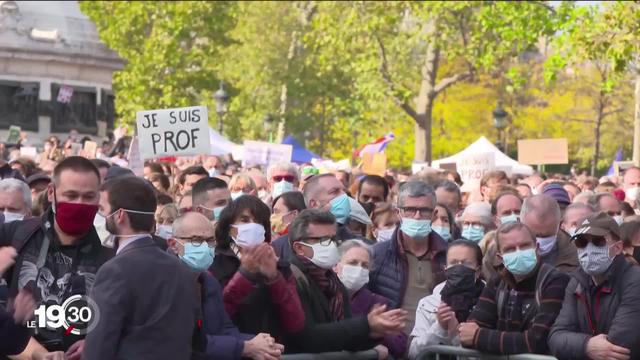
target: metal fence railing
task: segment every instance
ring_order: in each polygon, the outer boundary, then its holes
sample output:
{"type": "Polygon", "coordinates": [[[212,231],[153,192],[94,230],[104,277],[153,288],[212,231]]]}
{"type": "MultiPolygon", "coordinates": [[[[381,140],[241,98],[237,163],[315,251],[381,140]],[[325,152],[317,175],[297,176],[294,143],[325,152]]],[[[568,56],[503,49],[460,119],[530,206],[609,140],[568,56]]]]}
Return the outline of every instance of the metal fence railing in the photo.
{"type": "Polygon", "coordinates": [[[440,345],[436,345],[432,346],[429,346],[418,355],[417,360],[428,360],[433,359],[440,360],[440,355],[446,355],[448,359],[454,356],[460,359],[471,359],[494,360],[557,360],[555,357],[546,355],[530,354],[504,355],[499,355],[483,353],[476,350],[459,347],[440,345]]]}
{"type": "Polygon", "coordinates": [[[281,357],[282,360],[378,360],[378,353],[374,350],[366,350],[368,351],[350,352],[332,352],[313,354],[286,354],[281,357]]]}

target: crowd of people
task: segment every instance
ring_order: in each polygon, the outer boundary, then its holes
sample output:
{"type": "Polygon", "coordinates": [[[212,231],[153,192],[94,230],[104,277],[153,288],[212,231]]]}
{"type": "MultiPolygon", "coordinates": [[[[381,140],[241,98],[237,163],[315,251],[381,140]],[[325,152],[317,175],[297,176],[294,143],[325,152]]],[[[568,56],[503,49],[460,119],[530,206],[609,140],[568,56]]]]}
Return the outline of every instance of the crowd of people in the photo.
{"type": "Polygon", "coordinates": [[[141,176],[107,158],[93,159],[52,151],[57,144],[45,149],[42,160],[56,163],[45,168],[24,159],[0,160],[0,274],[0,354],[15,359],[278,359],[287,354],[371,351],[378,359],[419,359],[430,345],[462,346],[493,354],[549,354],[561,359],[640,359],[640,338],[633,333],[634,323],[640,323],[640,181],[640,168],[632,167],[620,175],[597,179],[578,174],[513,176],[497,170],[486,173],[477,188],[465,193],[458,173],[427,168],[413,175],[389,169],[384,176],[362,174],[361,170],[327,172],[308,164],[276,163],[264,168],[244,168],[230,157],[200,156],[145,162],[141,176]],[[86,336],[77,336],[62,327],[26,328],[38,305],[60,305],[74,295],[85,295],[94,301],[101,314],[86,336]]]}

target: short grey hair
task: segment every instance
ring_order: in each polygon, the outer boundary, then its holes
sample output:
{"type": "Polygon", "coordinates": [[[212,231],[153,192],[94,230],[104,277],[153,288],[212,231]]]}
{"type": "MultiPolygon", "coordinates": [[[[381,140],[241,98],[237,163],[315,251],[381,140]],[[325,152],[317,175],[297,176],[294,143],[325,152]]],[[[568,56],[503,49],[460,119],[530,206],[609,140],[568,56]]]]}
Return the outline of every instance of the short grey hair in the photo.
{"type": "Polygon", "coordinates": [[[0,180],[0,192],[7,192],[16,191],[21,192],[24,202],[25,202],[27,211],[31,211],[32,205],[31,191],[28,185],[23,181],[12,178],[8,178],[6,179],[0,180]]]}
{"type": "Polygon", "coordinates": [[[289,173],[295,177],[295,181],[299,181],[299,177],[298,168],[295,164],[288,162],[280,162],[272,164],[268,167],[267,173],[268,181],[272,178],[274,171],[285,171],[289,173]]]}
{"type": "Polygon", "coordinates": [[[437,185],[436,190],[441,188],[446,191],[448,192],[452,192],[456,193],[459,199],[461,198],[461,193],[460,188],[456,183],[449,180],[444,180],[439,184],[437,185]]]}
{"type": "Polygon", "coordinates": [[[403,208],[406,198],[409,197],[416,198],[425,196],[430,198],[432,202],[434,207],[435,207],[437,203],[436,196],[435,192],[432,186],[429,185],[422,181],[416,180],[412,180],[402,184],[399,189],[397,200],[397,204],[398,208],[403,208]]]}
{"type": "Polygon", "coordinates": [[[519,222],[509,223],[502,225],[497,229],[495,237],[496,248],[500,253],[500,241],[501,235],[509,233],[515,230],[522,231],[528,234],[533,243],[533,244],[537,244],[537,240],[535,235],[530,228],[523,223],[519,222]]]}
{"type": "Polygon", "coordinates": [[[572,210],[588,210],[592,213],[596,212],[595,211],[594,207],[589,204],[582,203],[580,202],[576,202],[578,203],[573,203],[568,206],[565,210],[563,220],[566,220],[567,213],[572,210]]]}
{"type": "Polygon", "coordinates": [[[539,219],[547,218],[552,215],[559,225],[562,219],[562,214],[559,206],[556,200],[549,196],[543,194],[539,194],[525,199],[522,206],[520,216],[521,220],[523,221],[529,213],[535,212],[539,219]]]}
{"type": "Polygon", "coordinates": [[[462,214],[462,219],[464,220],[466,216],[470,215],[479,217],[486,228],[491,229],[494,224],[491,209],[491,205],[485,202],[473,202],[467,206],[464,210],[462,214]]]}
{"type": "MultiPolygon", "coordinates": [[[[373,259],[373,253],[371,247],[365,243],[361,240],[357,239],[350,239],[352,240],[347,240],[342,243],[338,248],[339,253],[341,259],[351,248],[362,248],[366,250],[372,263],[373,259]]],[[[371,263],[370,266],[371,268],[371,263]]]]}

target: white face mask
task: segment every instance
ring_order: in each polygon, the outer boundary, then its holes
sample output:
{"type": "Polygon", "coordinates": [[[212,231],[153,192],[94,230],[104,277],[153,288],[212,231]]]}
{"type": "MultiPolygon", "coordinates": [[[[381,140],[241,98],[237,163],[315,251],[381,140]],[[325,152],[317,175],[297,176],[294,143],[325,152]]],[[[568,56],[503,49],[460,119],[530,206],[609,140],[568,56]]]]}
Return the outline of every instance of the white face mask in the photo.
{"type": "Polygon", "coordinates": [[[619,225],[621,225],[623,222],[623,217],[621,215],[617,215],[613,217],[614,221],[619,225]]]}
{"type": "Polygon", "coordinates": [[[241,196],[245,194],[241,191],[238,192],[232,192],[230,193],[232,200],[235,200],[241,196]]]}
{"type": "Polygon", "coordinates": [[[391,240],[395,231],[395,227],[391,227],[389,228],[385,228],[378,230],[378,233],[376,238],[378,242],[383,242],[391,240]]]}
{"type": "Polygon", "coordinates": [[[338,274],[339,278],[347,289],[353,292],[360,290],[369,280],[369,270],[363,268],[359,266],[348,265],[344,265],[340,274],[338,274]]]}
{"type": "Polygon", "coordinates": [[[557,235],[552,235],[554,236],[546,237],[537,237],[536,239],[539,246],[539,252],[541,256],[543,256],[551,252],[555,246],[556,242],[557,235]]]}
{"type": "Polygon", "coordinates": [[[625,189],[625,194],[626,198],[632,201],[634,201],[638,199],[638,196],[640,192],[640,188],[638,187],[633,187],[626,190],[625,189]]]}
{"type": "Polygon", "coordinates": [[[24,216],[24,214],[6,211],[4,211],[4,222],[6,223],[10,223],[10,222],[23,220],[24,216]]]}
{"type": "Polygon", "coordinates": [[[265,230],[263,226],[259,224],[255,223],[248,223],[244,224],[231,225],[237,229],[237,235],[233,239],[237,246],[244,247],[249,247],[256,246],[264,242],[265,238],[265,230]]]}
{"type": "Polygon", "coordinates": [[[172,237],[172,226],[170,225],[158,225],[156,229],[156,235],[166,240],[167,240],[172,237]]]}
{"type": "Polygon", "coordinates": [[[99,238],[103,246],[110,248],[113,248],[115,244],[115,236],[109,232],[106,228],[106,218],[100,214],[96,213],[93,224],[99,238]]]}
{"type": "Polygon", "coordinates": [[[340,257],[337,246],[333,240],[329,245],[325,246],[319,243],[312,245],[300,243],[304,245],[312,248],[314,253],[313,257],[309,259],[312,263],[321,268],[327,270],[333,268],[338,262],[340,257]]]}

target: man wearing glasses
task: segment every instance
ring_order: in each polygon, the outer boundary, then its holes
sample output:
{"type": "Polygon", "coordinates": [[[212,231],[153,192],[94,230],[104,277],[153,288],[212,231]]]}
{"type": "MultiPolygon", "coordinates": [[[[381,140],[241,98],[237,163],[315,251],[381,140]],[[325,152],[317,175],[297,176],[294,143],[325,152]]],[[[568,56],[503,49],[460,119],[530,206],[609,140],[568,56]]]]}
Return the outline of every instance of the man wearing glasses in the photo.
{"type": "Polygon", "coordinates": [[[298,189],[299,185],[299,176],[297,166],[291,163],[283,162],[281,163],[277,163],[270,166],[267,171],[269,184],[269,190],[271,191],[272,199],[274,199],[284,192],[289,192],[298,189]]]}
{"type": "Polygon", "coordinates": [[[384,306],[375,306],[366,317],[351,317],[348,292],[332,268],[339,262],[339,255],[335,240],[336,234],[335,218],[331,213],[317,209],[308,209],[302,211],[290,226],[289,236],[292,246],[291,269],[296,279],[298,294],[305,313],[306,326],[301,332],[291,335],[286,345],[288,351],[294,353],[305,352],[312,353],[338,351],[355,351],[372,349],[385,336],[397,335],[404,327],[407,313],[400,309],[387,311],[384,306]]]}
{"type": "Polygon", "coordinates": [[[588,217],[577,230],[572,239],[577,248],[580,267],[574,274],[567,288],[562,309],[550,332],[549,345],[552,353],[557,357],[563,359],[637,359],[640,355],[640,336],[636,333],[640,318],[640,268],[632,265],[626,261],[622,252],[623,248],[619,227],[614,219],[602,211],[588,217]]]}
{"type": "Polygon", "coordinates": [[[408,337],[414,326],[416,310],[419,300],[426,296],[431,294],[435,285],[445,280],[444,269],[446,258],[447,243],[435,232],[431,230],[431,224],[434,219],[434,210],[436,203],[436,197],[434,189],[422,181],[408,181],[401,186],[398,194],[397,215],[400,219],[400,225],[395,231],[390,241],[378,243],[374,247],[374,268],[370,277],[369,288],[374,292],[386,297],[392,301],[393,307],[399,307],[408,312],[408,317],[404,331],[408,337]]]}

